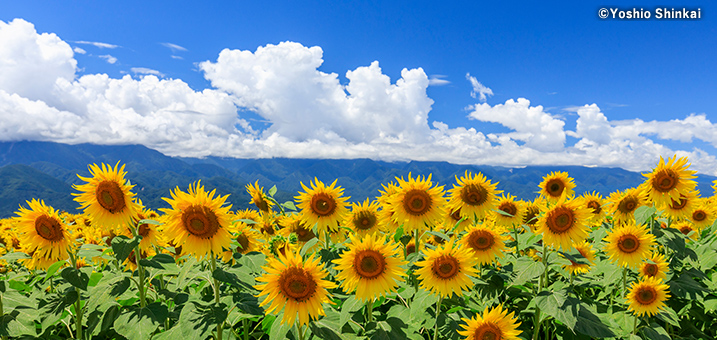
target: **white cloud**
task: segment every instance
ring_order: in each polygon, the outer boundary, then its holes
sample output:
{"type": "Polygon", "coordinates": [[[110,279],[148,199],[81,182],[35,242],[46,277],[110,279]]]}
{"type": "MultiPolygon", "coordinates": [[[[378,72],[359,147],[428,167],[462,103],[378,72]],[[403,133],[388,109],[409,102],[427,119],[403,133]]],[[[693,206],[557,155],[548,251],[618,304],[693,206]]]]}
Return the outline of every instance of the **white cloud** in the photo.
{"type": "Polygon", "coordinates": [[[79,47],[74,47],[73,50],[75,53],[80,54],[86,54],[87,52],[83,49],[79,47]]]}
{"type": "Polygon", "coordinates": [[[474,77],[467,73],[465,78],[470,81],[473,89],[470,94],[474,99],[478,96],[483,103],[487,100],[487,96],[493,96],[493,91],[489,88],[485,86],[481,83],[474,77]]]}
{"type": "Polygon", "coordinates": [[[446,85],[451,83],[451,82],[443,78],[447,77],[443,75],[431,75],[429,79],[429,86],[441,86],[446,85]]]}
{"type": "Polygon", "coordinates": [[[114,64],[117,62],[117,58],[114,57],[108,54],[109,55],[100,55],[97,57],[104,59],[105,59],[106,62],[110,64],[114,64]]]}
{"type": "Polygon", "coordinates": [[[153,75],[161,77],[165,76],[160,72],[156,70],[142,67],[133,67],[129,70],[134,73],[136,74],[145,75],[153,75]]]}
{"type": "Polygon", "coordinates": [[[171,55],[172,60],[173,59],[177,59],[182,60],[185,59],[180,56],[172,55],[171,55]]]}
{"type": "Polygon", "coordinates": [[[172,52],[181,51],[187,51],[187,49],[186,48],[176,44],[165,42],[160,44],[172,50],[172,52]]]}
{"type": "Polygon", "coordinates": [[[74,43],[80,44],[91,45],[99,48],[103,48],[114,49],[120,47],[117,45],[101,42],[81,41],[75,41],[74,43]]]}

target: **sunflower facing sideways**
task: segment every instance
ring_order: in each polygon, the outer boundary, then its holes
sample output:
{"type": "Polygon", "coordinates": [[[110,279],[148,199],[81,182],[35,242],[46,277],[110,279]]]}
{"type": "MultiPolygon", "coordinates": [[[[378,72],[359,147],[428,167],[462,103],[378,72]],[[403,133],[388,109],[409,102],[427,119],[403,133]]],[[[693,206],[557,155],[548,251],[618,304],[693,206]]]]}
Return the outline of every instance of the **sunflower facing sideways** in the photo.
{"type": "Polygon", "coordinates": [[[309,324],[310,319],[317,320],[320,315],[325,315],[322,304],[329,301],[330,296],[327,289],[335,288],[336,284],[323,279],[329,274],[321,266],[320,259],[312,256],[303,261],[300,255],[293,251],[288,251],[284,254],[279,253],[277,258],[267,258],[267,264],[262,268],[267,272],[255,280],[263,283],[253,287],[259,291],[258,297],[266,296],[259,306],[269,305],[265,312],[277,314],[283,309],[284,313],[281,324],[293,324],[298,317],[299,326],[309,324]]]}
{"type": "Polygon", "coordinates": [[[261,212],[266,213],[271,212],[272,207],[274,203],[268,199],[266,195],[263,191],[263,187],[259,187],[258,180],[253,184],[247,184],[246,189],[251,197],[251,203],[255,205],[261,212]]]}
{"type": "Polygon", "coordinates": [[[557,248],[564,250],[568,250],[572,248],[573,243],[582,243],[587,237],[589,233],[589,229],[587,223],[591,216],[590,209],[582,205],[580,200],[574,200],[562,201],[566,198],[563,197],[544,214],[538,220],[536,233],[542,233],[545,244],[557,248]]]}
{"type": "Polygon", "coordinates": [[[459,330],[458,334],[466,337],[465,340],[482,340],[486,339],[505,340],[518,340],[522,331],[517,329],[521,324],[514,315],[514,312],[508,313],[508,310],[504,310],[501,304],[489,310],[487,306],[482,315],[476,315],[473,319],[461,318],[466,324],[462,326],[463,330],[459,330]]]}
{"type": "Polygon", "coordinates": [[[377,234],[369,234],[362,238],[351,234],[348,250],[342,254],[339,259],[332,260],[338,273],[335,277],[342,282],[340,286],[348,293],[356,292],[356,298],[365,302],[385,295],[396,288],[398,281],[404,281],[401,276],[405,276],[405,270],[401,267],[406,265],[398,245],[393,243],[387,243],[377,234]]]}
{"type": "Polygon", "coordinates": [[[539,185],[540,189],[539,194],[551,202],[556,202],[563,196],[569,198],[573,197],[575,185],[572,178],[568,176],[568,172],[552,172],[544,177],[543,180],[539,185]]]}
{"type": "Polygon", "coordinates": [[[696,171],[688,170],[689,166],[687,157],[682,157],[678,159],[676,155],[668,159],[667,164],[661,156],[657,166],[650,174],[643,174],[647,179],[643,184],[648,194],[650,199],[658,205],[666,205],[671,203],[670,199],[678,201],[681,195],[696,189],[696,183],[694,180],[696,171]]]}
{"type": "Polygon", "coordinates": [[[452,241],[434,249],[424,248],[425,258],[415,263],[419,268],[416,273],[421,281],[420,286],[425,289],[443,298],[448,298],[453,294],[462,295],[463,291],[472,286],[472,282],[470,277],[475,276],[477,259],[473,257],[470,251],[464,247],[460,246],[454,246],[454,242],[452,241]]]}
{"type": "Polygon", "coordinates": [[[573,244],[573,247],[577,250],[587,263],[576,263],[569,259],[570,264],[562,267],[567,270],[572,274],[578,274],[585,273],[589,272],[591,264],[594,264],[595,258],[595,254],[593,249],[591,245],[586,241],[579,243],[573,244]]]}
{"type": "Polygon", "coordinates": [[[638,265],[645,259],[649,257],[655,244],[655,236],[649,233],[646,226],[636,226],[633,221],[617,227],[610,231],[604,239],[605,243],[605,251],[611,261],[616,262],[623,267],[634,267],[638,265]]]}
{"type": "Polygon", "coordinates": [[[338,230],[339,223],[348,212],[346,201],[350,198],[348,197],[342,197],[343,189],[340,187],[335,187],[336,180],[329,186],[315,178],[311,183],[311,189],[302,183],[301,184],[304,191],[294,198],[299,201],[297,205],[300,210],[300,217],[302,221],[308,228],[313,229],[315,224],[317,227],[318,236],[323,236],[327,229],[338,230]]]}
{"type": "Polygon", "coordinates": [[[433,186],[431,179],[431,174],[426,177],[419,176],[414,179],[409,172],[408,180],[403,180],[403,178],[397,178],[399,187],[397,192],[389,198],[388,204],[394,221],[399,225],[403,225],[405,234],[409,234],[415,230],[421,230],[429,226],[442,219],[445,202],[443,195],[443,186],[433,186]]]}
{"type": "Polygon", "coordinates": [[[465,248],[469,249],[479,264],[484,265],[490,264],[498,257],[503,257],[506,248],[505,244],[506,238],[503,234],[504,228],[496,226],[491,222],[485,222],[482,224],[477,224],[468,229],[466,234],[462,237],[461,242],[465,248]]]}
{"type": "Polygon", "coordinates": [[[629,292],[626,297],[628,305],[628,309],[638,316],[642,316],[646,314],[652,316],[659,313],[659,311],[665,307],[665,302],[670,296],[669,291],[669,286],[660,279],[653,277],[644,277],[638,282],[633,282],[629,292]]]}
{"type": "Polygon", "coordinates": [[[29,209],[25,208],[21,206],[16,218],[17,236],[24,251],[32,255],[33,259],[32,263],[34,268],[45,269],[51,264],[57,261],[68,259],[69,257],[68,249],[74,245],[67,225],[62,222],[57,211],[52,207],[45,205],[44,201],[38,201],[34,199],[31,201],[27,201],[29,209]]]}
{"type": "Polygon", "coordinates": [[[125,165],[120,166],[118,161],[114,168],[103,163],[99,166],[93,164],[88,167],[92,177],[77,176],[87,183],[80,185],[73,185],[73,188],[81,192],[80,194],[73,193],[75,201],[79,202],[85,213],[90,216],[95,226],[102,226],[110,228],[132,223],[140,209],[139,205],[133,200],[135,194],[130,191],[134,186],[128,184],[124,177],[126,173],[124,169],[125,165]]]}
{"type": "Polygon", "coordinates": [[[497,195],[503,192],[496,189],[497,183],[491,183],[482,173],[474,174],[470,173],[466,170],[465,174],[460,178],[456,177],[457,185],[452,189],[448,190],[449,196],[448,208],[452,211],[459,211],[461,217],[465,217],[471,220],[476,221],[483,219],[496,205],[497,195]]]}
{"type": "Polygon", "coordinates": [[[215,197],[215,190],[207,192],[199,181],[194,184],[190,185],[186,194],[177,187],[171,194],[172,198],[162,198],[173,208],[169,209],[159,209],[166,215],[164,233],[166,240],[175,245],[181,245],[184,251],[193,254],[198,260],[211,252],[215,256],[221,254],[224,249],[230,249],[231,237],[228,229],[231,223],[229,215],[230,205],[224,206],[228,195],[215,197]]]}
{"type": "Polygon", "coordinates": [[[691,191],[680,195],[678,199],[670,199],[670,204],[664,205],[658,205],[657,208],[663,211],[663,214],[674,219],[683,219],[690,218],[696,206],[698,198],[698,192],[694,191],[691,191]]]}

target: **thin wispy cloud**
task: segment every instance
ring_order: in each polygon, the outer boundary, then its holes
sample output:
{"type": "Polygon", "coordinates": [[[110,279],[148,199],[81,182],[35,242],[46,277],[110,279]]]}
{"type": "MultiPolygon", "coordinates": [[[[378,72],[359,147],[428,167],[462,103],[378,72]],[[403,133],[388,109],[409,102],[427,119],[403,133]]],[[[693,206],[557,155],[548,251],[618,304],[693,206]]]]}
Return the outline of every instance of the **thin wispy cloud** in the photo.
{"type": "Polygon", "coordinates": [[[148,68],[140,67],[133,67],[130,69],[132,73],[136,74],[147,75],[153,75],[163,77],[164,75],[160,72],[156,70],[148,68]]]}
{"type": "Polygon", "coordinates": [[[452,83],[446,79],[442,79],[446,77],[445,75],[431,75],[429,79],[429,86],[441,86],[446,85],[452,83]]]}
{"type": "Polygon", "coordinates": [[[179,51],[188,51],[186,48],[176,44],[165,42],[159,44],[166,47],[172,50],[173,53],[179,51]]]}
{"type": "Polygon", "coordinates": [[[116,63],[118,59],[117,58],[112,56],[108,54],[106,55],[100,55],[97,57],[104,59],[107,63],[111,64],[115,64],[116,63]]]}
{"type": "Polygon", "coordinates": [[[83,49],[79,47],[74,47],[73,50],[75,53],[80,54],[86,54],[87,52],[83,49]]]}
{"type": "Polygon", "coordinates": [[[76,41],[73,43],[80,44],[91,45],[99,48],[103,48],[114,49],[120,47],[117,45],[101,42],[81,41],[76,41]]]}

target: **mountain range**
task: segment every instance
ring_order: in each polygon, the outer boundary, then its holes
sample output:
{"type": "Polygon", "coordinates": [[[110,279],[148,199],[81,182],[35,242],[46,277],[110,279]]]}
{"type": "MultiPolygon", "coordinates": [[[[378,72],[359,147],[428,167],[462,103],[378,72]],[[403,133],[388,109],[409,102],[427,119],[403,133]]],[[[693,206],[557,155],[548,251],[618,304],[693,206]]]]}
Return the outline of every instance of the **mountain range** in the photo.
{"type": "MultiPolygon", "coordinates": [[[[554,171],[565,171],[575,180],[577,194],[595,191],[607,196],[612,192],[637,186],[646,179],[641,174],[617,168],[570,166],[530,166],[519,168],[510,168],[480,165],[460,165],[443,162],[389,162],[366,159],[291,159],[281,158],[259,159],[241,159],[216,157],[198,158],[170,157],[141,145],[118,145],[114,146],[85,144],[72,145],[48,142],[21,141],[17,142],[0,142],[0,218],[12,217],[20,205],[27,206],[26,201],[35,198],[44,200],[46,204],[65,211],[78,212],[79,205],[71,194],[77,192],[71,185],[84,183],[78,176],[89,177],[88,164],[125,164],[126,178],[135,186],[133,190],[146,206],[153,209],[170,207],[161,197],[170,197],[170,190],[178,187],[185,191],[190,184],[198,180],[209,190],[216,189],[218,194],[229,195],[228,201],[236,209],[249,208],[251,199],[244,187],[249,183],[258,182],[266,191],[276,184],[278,190],[275,196],[280,203],[292,199],[302,190],[301,183],[310,186],[309,182],[316,178],[328,185],[335,180],[352,203],[375,198],[384,185],[400,177],[432,175],[432,181],[448,190],[464,172],[482,173],[494,183],[498,182],[497,188],[525,200],[534,199],[544,176],[554,171]]],[[[712,194],[711,183],[716,177],[698,174],[698,189],[706,196],[712,194]]]]}

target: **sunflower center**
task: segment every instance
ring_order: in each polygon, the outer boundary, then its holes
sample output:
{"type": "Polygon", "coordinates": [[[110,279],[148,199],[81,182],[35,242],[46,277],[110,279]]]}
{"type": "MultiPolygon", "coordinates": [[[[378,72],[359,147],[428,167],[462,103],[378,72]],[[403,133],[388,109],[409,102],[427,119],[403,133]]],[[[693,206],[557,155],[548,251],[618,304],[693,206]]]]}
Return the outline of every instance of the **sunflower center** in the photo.
{"type": "Polygon", "coordinates": [[[671,199],[671,208],[674,210],[679,210],[683,209],[686,205],[687,203],[687,199],[683,198],[680,198],[679,201],[675,201],[674,199],[671,199]]]}
{"type": "Polygon", "coordinates": [[[311,201],[310,207],[314,213],[320,216],[328,216],[333,214],[336,208],[336,201],[332,197],[325,193],[318,193],[312,196],[311,201]]]}
{"type": "Polygon", "coordinates": [[[547,220],[548,227],[553,234],[562,234],[570,230],[573,226],[575,222],[574,216],[572,210],[568,208],[564,207],[559,207],[549,212],[547,220]]]}
{"type": "Polygon", "coordinates": [[[205,239],[210,239],[218,232],[220,225],[216,214],[208,207],[201,205],[192,205],[182,213],[182,220],[185,230],[197,237],[205,239]]]}
{"type": "Polygon", "coordinates": [[[497,340],[502,339],[502,332],[498,326],[491,322],[486,322],[488,323],[484,323],[477,328],[474,334],[474,339],[479,340],[497,340]]]}
{"type": "Polygon", "coordinates": [[[653,277],[657,275],[658,271],[658,266],[655,264],[647,263],[649,264],[646,264],[644,269],[646,274],[651,277],[653,277]]]}
{"type": "Polygon", "coordinates": [[[444,255],[433,261],[432,266],[432,270],[434,274],[440,278],[445,280],[450,279],[457,275],[459,268],[459,264],[456,258],[452,256],[448,255],[444,255]]]}
{"type": "Polygon", "coordinates": [[[360,211],[354,218],[353,223],[356,228],[360,230],[368,230],[374,227],[376,224],[377,219],[375,214],[365,211],[360,211]]]}
{"type": "Polygon", "coordinates": [[[42,215],[35,219],[35,229],[38,235],[49,241],[54,242],[59,241],[63,239],[62,228],[60,222],[54,218],[46,215],[42,215]]]}
{"type": "Polygon", "coordinates": [[[677,174],[673,170],[665,169],[660,171],[654,176],[652,181],[652,185],[654,189],[660,192],[668,192],[677,186],[677,174]]]}
{"type": "Polygon", "coordinates": [[[486,202],[488,197],[488,193],[486,189],[482,186],[474,184],[469,184],[462,188],[460,194],[462,201],[469,205],[473,206],[477,206],[481,205],[486,202]]]}
{"type": "Polygon", "coordinates": [[[113,214],[121,211],[126,206],[124,193],[117,182],[105,180],[99,183],[96,190],[96,198],[99,204],[106,210],[113,214]]]}
{"type": "Polygon", "coordinates": [[[268,235],[274,235],[275,231],[272,225],[268,223],[264,223],[261,229],[263,233],[264,233],[268,235]]]}
{"type": "Polygon", "coordinates": [[[138,229],[138,234],[142,236],[144,238],[148,237],[150,232],[150,228],[148,224],[141,224],[138,229]]]}
{"type": "Polygon", "coordinates": [[[451,213],[451,218],[456,221],[460,221],[462,218],[461,214],[460,213],[460,208],[451,213]]]}
{"type": "Polygon", "coordinates": [[[526,214],[523,219],[523,223],[527,225],[534,226],[537,221],[536,216],[540,213],[540,209],[536,206],[529,206],[527,210],[526,214]]]}
{"type": "Polygon", "coordinates": [[[697,210],[693,212],[692,217],[693,221],[698,222],[704,221],[705,220],[707,216],[705,212],[701,210],[697,210]]]}
{"type": "Polygon", "coordinates": [[[306,228],[302,225],[296,228],[294,232],[297,236],[298,241],[303,242],[307,242],[312,239],[316,237],[316,236],[312,230],[306,228]]]}
{"type": "Polygon", "coordinates": [[[637,302],[643,305],[649,305],[653,303],[657,298],[657,292],[651,287],[640,287],[635,295],[635,297],[637,302]]]}
{"type": "Polygon", "coordinates": [[[495,242],[493,235],[489,232],[485,230],[478,230],[472,232],[469,237],[469,244],[473,249],[481,251],[486,250],[491,248],[495,242]]]}
{"type": "Polygon", "coordinates": [[[510,202],[502,202],[498,208],[498,209],[514,217],[517,212],[517,207],[514,203],[510,202]]]}
{"type": "Polygon", "coordinates": [[[298,302],[302,302],[307,300],[313,296],[317,289],[317,285],[312,276],[301,268],[295,267],[291,267],[282,272],[279,278],[279,284],[281,289],[285,296],[292,298],[298,302]]]}
{"type": "Polygon", "coordinates": [[[237,241],[239,245],[238,249],[240,253],[247,253],[249,248],[249,244],[250,244],[249,240],[245,233],[241,233],[236,237],[236,241],[237,241]]]}
{"type": "Polygon", "coordinates": [[[690,226],[684,226],[679,229],[682,234],[687,235],[693,230],[690,226]]]}
{"type": "Polygon", "coordinates": [[[407,192],[404,199],[403,204],[406,211],[410,214],[416,216],[420,216],[425,214],[431,209],[432,203],[431,197],[429,195],[425,190],[414,189],[407,192]]]}
{"type": "Polygon", "coordinates": [[[406,246],[406,253],[407,255],[415,252],[415,243],[408,243],[406,246]]]}
{"type": "Polygon", "coordinates": [[[630,235],[624,235],[619,238],[617,245],[621,252],[626,253],[632,253],[638,250],[640,243],[639,239],[634,235],[628,234],[630,235]]]}
{"type": "Polygon", "coordinates": [[[565,185],[561,179],[556,178],[549,180],[546,184],[546,188],[549,195],[553,197],[559,197],[562,193],[565,187],[565,185]]]}
{"type": "Polygon", "coordinates": [[[354,260],[354,266],[360,277],[367,279],[372,279],[381,275],[386,270],[386,262],[384,256],[380,253],[374,250],[367,249],[368,250],[359,251],[354,260]]]}
{"type": "Polygon", "coordinates": [[[637,207],[638,203],[636,199],[633,197],[627,197],[623,199],[619,203],[618,207],[619,211],[624,214],[629,214],[633,212],[637,207]]]}
{"type": "Polygon", "coordinates": [[[587,205],[588,208],[592,208],[592,211],[594,215],[600,214],[600,213],[602,209],[600,204],[596,201],[589,201],[587,205]]]}
{"type": "Polygon", "coordinates": [[[265,212],[268,212],[269,210],[268,202],[262,197],[257,197],[252,199],[253,202],[258,209],[265,212]]]}

